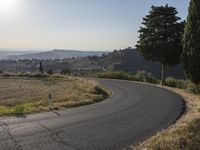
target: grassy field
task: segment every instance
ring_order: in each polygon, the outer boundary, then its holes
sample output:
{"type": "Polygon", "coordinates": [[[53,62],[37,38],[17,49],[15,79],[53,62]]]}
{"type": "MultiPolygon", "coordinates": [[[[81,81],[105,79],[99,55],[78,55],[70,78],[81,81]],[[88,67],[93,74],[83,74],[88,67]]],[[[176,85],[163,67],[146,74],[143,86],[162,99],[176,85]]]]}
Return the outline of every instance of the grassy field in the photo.
{"type": "Polygon", "coordinates": [[[12,76],[8,77],[0,77],[0,115],[19,115],[27,113],[46,111],[50,110],[49,109],[48,104],[48,95],[51,94],[52,96],[52,109],[60,109],[72,107],[89,104],[97,102],[102,100],[108,97],[108,91],[104,88],[100,86],[95,82],[90,80],[86,80],[78,78],[68,77],[62,76],[40,77],[23,77],[12,76]]]}

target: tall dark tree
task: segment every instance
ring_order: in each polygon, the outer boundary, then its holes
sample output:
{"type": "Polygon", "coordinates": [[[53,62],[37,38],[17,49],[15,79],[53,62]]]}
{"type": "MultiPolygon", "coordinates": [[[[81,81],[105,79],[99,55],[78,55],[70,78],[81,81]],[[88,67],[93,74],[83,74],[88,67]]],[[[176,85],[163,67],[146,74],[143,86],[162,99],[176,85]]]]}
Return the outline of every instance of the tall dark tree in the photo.
{"type": "Polygon", "coordinates": [[[183,32],[184,24],[184,22],[180,22],[181,18],[177,16],[177,13],[176,8],[167,6],[163,6],[155,7],[157,6],[152,6],[150,11],[148,15],[147,16],[143,18],[142,26],[139,31],[140,35],[139,36],[139,40],[136,46],[139,52],[146,60],[160,63],[162,66],[162,85],[165,81],[165,69],[168,67],[172,67],[180,63],[180,56],[182,52],[182,44],[181,44],[183,32]]]}
{"type": "Polygon", "coordinates": [[[69,75],[71,74],[71,70],[69,66],[68,66],[67,70],[69,71],[67,71],[69,75]]]}
{"type": "Polygon", "coordinates": [[[44,73],[42,62],[40,60],[39,69],[40,73],[44,73]]]}
{"type": "Polygon", "coordinates": [[[187,22],[185,28],[185,30],[183,38],[183,65],[188,78],[196,84],[199,84],[200,82],[200,0],[191,0],[189,8],[189,13],[187,18],[187,22]]]}

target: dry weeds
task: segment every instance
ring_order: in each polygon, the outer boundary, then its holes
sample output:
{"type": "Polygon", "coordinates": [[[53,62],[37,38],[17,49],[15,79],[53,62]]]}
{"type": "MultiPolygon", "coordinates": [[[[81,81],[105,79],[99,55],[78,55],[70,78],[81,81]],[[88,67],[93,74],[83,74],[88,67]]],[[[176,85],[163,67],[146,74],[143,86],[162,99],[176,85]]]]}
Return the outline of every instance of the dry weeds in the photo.
{"type": "Polygon", "coordinates": [[[48,95],[51,94],[52,96],[52,102],[53,108],[58,109],[62,109],[68,107],[83,105],[93,103],[97,101],[103,100],[105,93],[95,93],[97,85],[97,83],[93,81],[79,78],[60,76],[52,76],[50,77],[41,78],[29,77],[0,77],[0,115],[4,115],[15,114],[15,110],[20,110],[16,107],[23,105],[25,113],[38,112],[48,110],[48,95]]]}

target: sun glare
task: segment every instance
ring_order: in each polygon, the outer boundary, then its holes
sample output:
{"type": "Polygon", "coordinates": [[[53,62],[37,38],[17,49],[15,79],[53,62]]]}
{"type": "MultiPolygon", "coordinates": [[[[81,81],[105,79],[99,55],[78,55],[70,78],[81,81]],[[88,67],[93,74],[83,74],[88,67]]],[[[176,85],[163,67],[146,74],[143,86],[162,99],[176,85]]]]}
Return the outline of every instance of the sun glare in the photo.
{"type": "Polygon", "coordinates": [[[17,10],[18,6],[19,0],[0,0],[0,13],[3,14],[8,14],[13,13],[17,10]]]}

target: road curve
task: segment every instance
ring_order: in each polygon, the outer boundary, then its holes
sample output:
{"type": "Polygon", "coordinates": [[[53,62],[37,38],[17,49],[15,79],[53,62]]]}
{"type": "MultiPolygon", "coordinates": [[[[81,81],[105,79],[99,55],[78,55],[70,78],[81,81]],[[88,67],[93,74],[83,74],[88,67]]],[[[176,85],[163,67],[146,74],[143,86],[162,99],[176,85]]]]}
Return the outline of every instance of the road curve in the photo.
{"type": "Polygon", "coordinates": [[[110,98],[102,102],[91,105],[69,109],[61,111],[29,115],[23,118],[10,117],[0,119],[0,149],[5,150],[15,149],[20,150],[96,150],[109,150],[122,149],[127,147],[131,144],[138,142],[175,122],[178,117],[180,116],[184,109],[184,105],[181,97],[169,91],[157,87],[133,82],[114,80],[100,79],[97,81],[113,90],[114,95],[110,98]]]}

